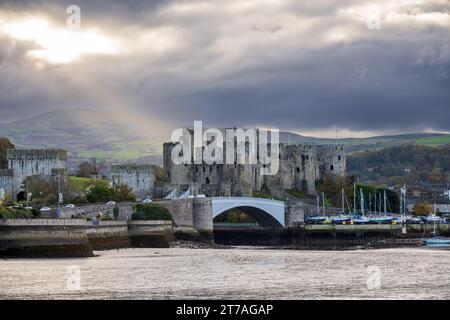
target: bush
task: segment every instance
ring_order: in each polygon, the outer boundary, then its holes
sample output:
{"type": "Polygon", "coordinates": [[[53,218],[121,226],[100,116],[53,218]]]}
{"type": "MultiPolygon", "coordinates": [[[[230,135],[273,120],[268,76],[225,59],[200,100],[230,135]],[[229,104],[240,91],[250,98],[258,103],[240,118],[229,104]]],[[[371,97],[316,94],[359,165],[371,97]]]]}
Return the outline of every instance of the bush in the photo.
{"type": "Polygon", "coordinates": [[[99,221],[112,221],[113,219],[113,218],[106,214],[105,214],[103,215],[102,215],[99,217],[98,218],[99,221]]]}
{"type": "Polygon", "coordinates": [[[33,218],[33,214],[29,211],[24,209],[16,209],[4,207],[0,207],[0,219],[26,219],[33,218]]]}
{"type": "Polygon", "coordinates": [[[121,202],[124,201],[135,201],[137,197],[133,194],[132,189],[125,185],[121,185],[114,188],[111,186],[109,181],[105,180],[98,180],[95,184],[89,191],[86,197],[87,201],[91,203],[97,203],[111,201],[121,202]]]}
{"type": "Polygon", "coordinates": [[[132,220],[168,220],[172,221],[172,217],[168,209],[165,208],[158,204],[153,203],[149,204],[139,204],[135,206],[133,215],[132,216],[132,220]]]}

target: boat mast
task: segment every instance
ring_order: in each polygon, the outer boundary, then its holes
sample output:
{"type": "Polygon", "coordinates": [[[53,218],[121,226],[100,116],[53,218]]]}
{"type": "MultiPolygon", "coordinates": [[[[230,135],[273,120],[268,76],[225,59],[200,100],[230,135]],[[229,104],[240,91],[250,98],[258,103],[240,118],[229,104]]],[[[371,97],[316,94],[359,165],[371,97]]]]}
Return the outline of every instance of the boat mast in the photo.
{"type": "Polygon", "coordinates": [[[384,190],[384,198],[383,196],[384,200],[384,212],[385,214],[387,213],[387,209],[386,194],[386,190],[384,190]]]}
{"type": "Polygon", "coordinates": [[[354,182],[353,189],[354,193],[353,204],[353,213],[356,214],[356,182],[354,182]]]}
{"type": "Polygon", "coordinates": [[[375,191],[374,198],[374,211],[376,215],[377,212],[377,195],[375,191]]]}
{"type": "Polygon", "coordinates": [[[323,207],[323,213],[325,216],[325,195],[323,191],[322,193],[323,207]]]}
{"type": "Polygon", "coordinates": [[[320,195],[318,194],[316,195],[317,209],[317,215],[320,215],[320,195]]]}
{"type": "Polygon", "coordinates": [[[364,198],[362,189],[360,189],[360,194],[361,202],[360,200],[361,212],[362,216],[364,216],[364,198]]]}
{"type": "Polygon", "coordinates": [[[345,202],[344,195],[344,188],[342,188],[341,196],[342,206],[342,212],[344,215],[345,211],[345,207],[344,200],[345,202]]]}
{"type": "Polygon", "coordinates": [[[433,235],[436,236],[436,203],[434,203],[433,208],[433,235]]]}
{"type": "Polygon", "coordinates": [[[403,207],[403,215],[407,214],[406,213],[406,184],[404,184],[404,195],[403,200],[404,202],[403,207]]]}

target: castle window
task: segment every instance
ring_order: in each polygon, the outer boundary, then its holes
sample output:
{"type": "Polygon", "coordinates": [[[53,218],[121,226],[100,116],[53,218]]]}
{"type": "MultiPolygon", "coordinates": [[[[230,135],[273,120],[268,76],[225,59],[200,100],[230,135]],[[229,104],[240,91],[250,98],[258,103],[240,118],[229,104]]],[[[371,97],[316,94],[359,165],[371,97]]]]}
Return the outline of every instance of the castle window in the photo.
{"type": "Polygon", "coordinates": [[[206,168],[207,167],[203,166],[203,172],[206,172],[206,168]]]}
{"type": "Polygon", "coordinates": [[[333,171],[334,170],[334,166],[332,165],[330,165],[330,170],[333,171]]]}
{"type": "Polygon", "coordinates": [[[338,155],[338,161],[341,161],[341,155],[338,155]]]}
{"type": "Polygon", "coordinates": [[[212,172],[213,168],[214,167],[210,166],[209,171],[212,172]]]}
{"type": "Polygon", "coordinates": [[[298,173],[300,172],[300,168],[298,166],[296,169],[297,174],[298,173]]]}
{"type": "Polygon", "coordinates": [[[198,171],[198,167],[196,165],[195,170],[196,174],[198,171]]]}
{"type": "Polygon", "coordinates": [[[210,181],[208,177],[206,177],[206,184],[210,184],[210,181]]]}
{"type": "Polygon", "coordinates": [[[309,160],[309,155],[306,155],[306,160],[309,160]]]}

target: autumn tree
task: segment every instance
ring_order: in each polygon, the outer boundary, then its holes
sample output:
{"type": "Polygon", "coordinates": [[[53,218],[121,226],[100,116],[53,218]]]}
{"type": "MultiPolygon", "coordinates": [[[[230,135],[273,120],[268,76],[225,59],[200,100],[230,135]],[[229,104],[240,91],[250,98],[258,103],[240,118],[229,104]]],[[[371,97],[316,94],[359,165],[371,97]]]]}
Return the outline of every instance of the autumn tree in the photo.
{"type": "Polygon", "coordinates": [[[0,169],[4,169],[8,168],[7,154],[7,150],[9,149],[13,149],[16,147],[11,142],[9,139],[0,137],[0,169]]]}
{"type": "Polygon", "coordinates": [[[89,178],[94,175],[100,175],[105,166],[104,162],[98,162],[96,158],[92,158],[91,160],[87,161],[82,161],[79,165],[78,171],[77,172],[77,176],[82,177],[89,178]]]}
{"type": "Polygon", "coordinates": [[[427,215],[432,213],[433,211],[433,207],[430,203],[422,202],[423,203],[418,203],[414,205],[413,209],[413,213],[416,215],[427,215]]]}

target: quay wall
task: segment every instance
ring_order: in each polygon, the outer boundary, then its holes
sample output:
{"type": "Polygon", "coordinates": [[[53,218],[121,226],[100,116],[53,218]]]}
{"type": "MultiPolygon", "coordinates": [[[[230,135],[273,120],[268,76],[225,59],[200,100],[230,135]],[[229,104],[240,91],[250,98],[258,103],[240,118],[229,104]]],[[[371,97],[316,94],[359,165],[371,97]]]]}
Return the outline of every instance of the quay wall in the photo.
{"type": "Polygon", "coordinates": [[[90,257],[94,255],[93,251],[134,247],[169,247],[169,241],[173,240],[172,221],[89,221],[82,219],[8,219],[0,221],[0,257],[58,257],[62,258],[75,257],[90,257]]]}
{"type": "MultiPolygon", "coordinates": [[[[267,228],[256,226],[228,226],[225,224],[216,224],[214,230],[214,241],[219,244],[230,245],[285,246],[300,249],[331,250],[341,250],[361,248],[383,248],[413,246],[417,246],[422,238],[432,237],[430,225],[406,225],[404,229],[402,225],[305,225],[289,228],[267,228]]],[[[450,229],[448,224],[442,224],[436,227],[440,235],[445,236],[450,236],[450,229]]]]}
{"type": "Polygon", "coordinates": [[[86,232],[87,224],[85,220],[45,219],[11,219],[7,220],[0,220],[0,257],[89,257],[94,255],[86,232]]]}

